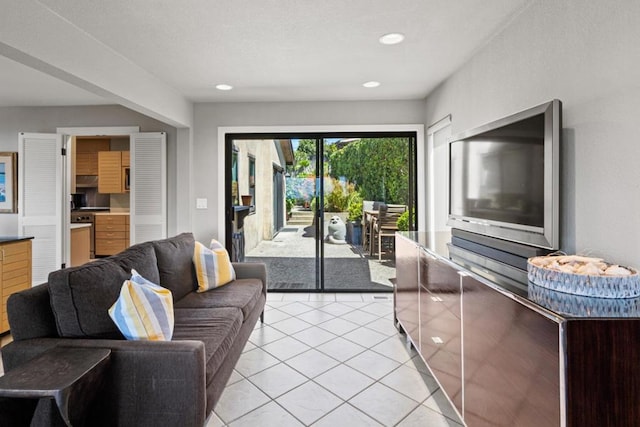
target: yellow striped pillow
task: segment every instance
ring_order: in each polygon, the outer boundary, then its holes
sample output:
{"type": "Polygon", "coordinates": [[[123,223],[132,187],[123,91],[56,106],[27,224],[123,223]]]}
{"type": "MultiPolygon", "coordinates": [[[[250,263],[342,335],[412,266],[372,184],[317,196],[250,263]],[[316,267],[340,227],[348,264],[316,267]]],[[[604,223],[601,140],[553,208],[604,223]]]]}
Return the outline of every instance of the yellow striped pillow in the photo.
{"type": "Polygon", "coordinates": [[[132,269],[132,276],[130,280],[124,280],[119,297],[109,310],[109,315],[127,340],[144,340],[155,341],[159,340],[170,341],[172,337],[174,324],[173,300],[171,291],[153,283],[139,275],[136,271],[132,269]]]}
{"type": "Polygon", "coordinates": [[[198,242],[195,242],[193,261],[195,267],[198,285],[197,292],[204,292],[226,284],[234,280],[236,276],[227,251],[217,240],[213,239],[211,242],[210,249],[198,242]]]}

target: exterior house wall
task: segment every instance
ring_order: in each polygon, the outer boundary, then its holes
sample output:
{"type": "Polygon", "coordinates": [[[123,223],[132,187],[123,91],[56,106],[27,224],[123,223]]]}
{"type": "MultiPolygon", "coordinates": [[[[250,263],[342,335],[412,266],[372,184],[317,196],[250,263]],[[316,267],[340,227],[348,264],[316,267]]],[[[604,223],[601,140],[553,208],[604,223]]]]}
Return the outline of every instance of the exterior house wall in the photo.
{"type": "Polygon", "coordinates": [[[284,167],[279,157],[273,140],[235,140],[233,145],[237,148],[238,160],[238,186],[240,195],[249,195],[249,159],[251,155],[255,160],[255,197],[253,203],[255,210],[244,219],[245,253],[251,251],[263,240],[272,240],[274,231],[273,206],[274,191],[272,177],[274,164],[284,167]]]}
{"type": "Polygon", "coordinates": [[[451,113],[453,134],[466,130],[555,98],[563,101],[563,126],[561,154],[561,247],[566,252],[590,253],[624,265],[640,267],[640,196],[640,169],[637,164],[640,157],[638,138],[640,134],[640,87],[638,76],[640,64],[640,1],[588,2],[569,0],[558,2],[537,0],[453,75],[428,96],[426,103],[426,124],[430,125],[451,113]]]}

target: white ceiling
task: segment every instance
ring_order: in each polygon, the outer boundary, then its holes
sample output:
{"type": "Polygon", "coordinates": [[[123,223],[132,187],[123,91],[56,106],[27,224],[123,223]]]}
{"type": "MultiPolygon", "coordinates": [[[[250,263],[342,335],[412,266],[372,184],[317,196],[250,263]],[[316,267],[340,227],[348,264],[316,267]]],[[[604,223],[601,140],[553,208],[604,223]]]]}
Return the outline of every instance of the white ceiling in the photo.
{"type": "MultiPolygon", "coordinates": [[[[421,99],[458,68],[528,4],[530,0],[166,0],[38,0],[45,6],[111,49],[151,73],[194,102],[421,99]],[[387,32],[403,32],[407,37],[401,45],[383,46],[377,39],[387,32]],[[219,82],[235,86],[233,91],[222,92],[214,88],[219,82]],[[381,81],[380,87],[371,90],[361,86],[368,80],[381,81]]],[[[0,56],[0,105],[81,105],[105,103],[102,98],[0,56]]]]}

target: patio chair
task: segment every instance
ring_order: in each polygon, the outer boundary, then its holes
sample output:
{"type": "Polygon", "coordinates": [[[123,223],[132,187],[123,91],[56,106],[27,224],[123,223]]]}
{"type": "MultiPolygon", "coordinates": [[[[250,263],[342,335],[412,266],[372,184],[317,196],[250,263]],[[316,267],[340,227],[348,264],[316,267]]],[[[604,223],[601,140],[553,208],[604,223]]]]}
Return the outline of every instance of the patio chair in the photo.
{"type": "Polygon", "coordinates": [[[362,220],[363,224],[362,233],[362,244],[363,250],[367,250],[371,253],[371,247],[370,249],[371,241],[371,235],[372,217],[366,212],[374,210],[374,201],[364,200],[363,203],[363,207],[362,220]]]}
{"type": "Polygon", "coordinates": [[[398,231],[397,221],[401,214],[407,210],[407,205],[400,205],[390,204],[392,205],[381,204],[379,208],[379,213],[374,229],[373,243],[377,240],[378,248],[378,258],[381,262],[382,253],[383,239],[389,239],[390,237],[391,242],[389,246],[394,250],[394,244],[395,232],[398,231]]]}

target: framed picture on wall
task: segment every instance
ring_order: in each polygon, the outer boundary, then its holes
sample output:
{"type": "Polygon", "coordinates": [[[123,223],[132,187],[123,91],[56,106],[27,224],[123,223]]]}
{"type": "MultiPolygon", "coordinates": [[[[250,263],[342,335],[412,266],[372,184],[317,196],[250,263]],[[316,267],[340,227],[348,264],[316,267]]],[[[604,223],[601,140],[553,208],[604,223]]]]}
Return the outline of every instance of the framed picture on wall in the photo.
{"type": "Polygon", "coordinates": [[[17,213],[17,152],[0,152],[0,213],[17,213]]]}

